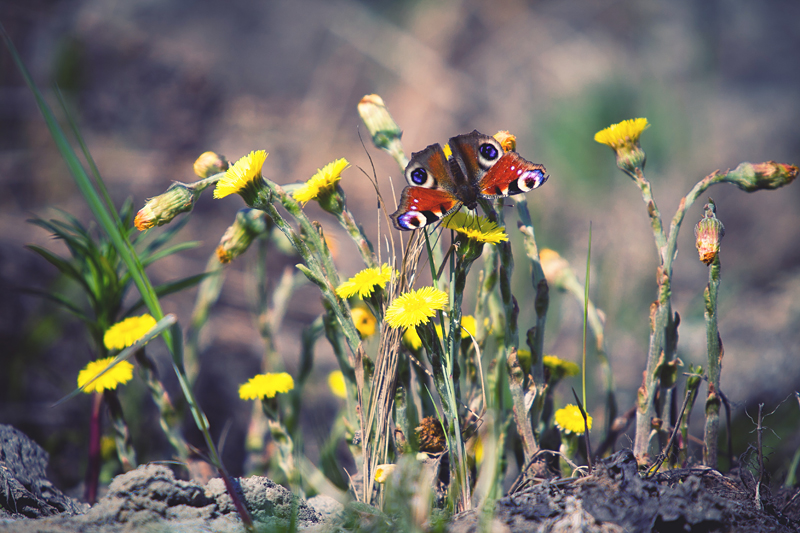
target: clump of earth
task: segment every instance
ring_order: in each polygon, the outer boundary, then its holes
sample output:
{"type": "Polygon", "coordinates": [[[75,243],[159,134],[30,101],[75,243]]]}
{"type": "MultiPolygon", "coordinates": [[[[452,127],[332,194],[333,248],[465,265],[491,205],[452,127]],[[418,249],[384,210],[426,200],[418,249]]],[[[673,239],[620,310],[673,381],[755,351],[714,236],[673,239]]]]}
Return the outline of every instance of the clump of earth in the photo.
{"type": "MultiPolygon", "coordinates": [[[[739,532],[800,532],[800,500],[796,490],[779,493],[770,498],[766,489],[757,505],[751,485],[708,468],[669,470],[646,479],[639,473],[632,452],[624,450],[599,463],[591,475],[577,480],[551,480],[497,500],[493,516],[473,511],[453,516],[446,529],[454,533],[479,532],[634,532],[638,531],[739,532]]],[[[46,477],[47,453],[17,429],[0,425],[0,531],[42,533],[164,531],[199,532],[243,532],[241,521],[221,479],[213,479],[204,484],[176,479],[171,470],[163,465],[145,465],[114,478],[102,499],[92,506],[74,501],[51,484],[46,477]]],[[[399,533],[393,518],[361,504],[342,505],[332,499],[318,496],[305,501],[266,477],[235,478],[234,482],[259,531],[332,531],[363,530],[399,533]]]]}

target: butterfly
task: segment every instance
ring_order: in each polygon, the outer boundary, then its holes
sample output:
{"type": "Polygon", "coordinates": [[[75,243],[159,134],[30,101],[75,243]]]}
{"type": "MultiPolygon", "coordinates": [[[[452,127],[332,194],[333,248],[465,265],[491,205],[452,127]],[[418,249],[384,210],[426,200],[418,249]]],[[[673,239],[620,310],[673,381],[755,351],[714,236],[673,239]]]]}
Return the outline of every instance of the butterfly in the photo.
{"type": "Polygon", "coordinates": [[[497,139],[476,131],[456,136],[447,142],[452,154],[449,160],[440,144],[433,144],[418,152],[414,153],[405,170],[405,178],[409,185],[403,190],[398,208],[391,216],[395,227],[400,230],[411,230],[418,229],[435,222],[464,206],[473,211],[479,198],[503,197],[527,192],[541,186],[549,178],[543,165],[529,162],[513,151],[505,152],[497,139]]]}

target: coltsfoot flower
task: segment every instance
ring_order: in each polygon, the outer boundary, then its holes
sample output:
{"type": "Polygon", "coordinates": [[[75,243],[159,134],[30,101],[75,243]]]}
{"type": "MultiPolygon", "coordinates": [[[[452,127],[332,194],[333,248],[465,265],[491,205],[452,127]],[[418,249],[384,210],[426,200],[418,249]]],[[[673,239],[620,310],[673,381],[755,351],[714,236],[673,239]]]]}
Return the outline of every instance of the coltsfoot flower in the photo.
{"type": "Polygon", "coordinates": [[[226,158],[212,151],[207,151],[200,155],[196,161],[194,162],[193,169],[196,175],[201,178],[205,178],[219,173],[227,171],[230,165],[226,158]]]}
{"type": "Polygon", "coordinates": [[[230,262],[244,253],[252,243],[255,238],[266,233],[268,229],[268,219],[263,211],[249,208],[242,208],[237,214],[234,223],[226,229],[216,250],[217,256],[220,262],[224,264],[230,262]]]}
{"type": "Polygon", "coordinates": [[[328,197],[334,192],[336,183],[341,179],[341,172],[349,166],[349,162],[345,158],[340,158],[326,165],[321,169],[304,184],[293,191],[292,196],[303,205],[310,201],[315,199],[319,201],[322,207],[329,210],[325,205],[329,204],[328,197]]]}
{"type": "Polygon", "coordinates": [[[505,152],[514,151],[516,150],[516,136],[507,131],[502,130],[495,133],[493,137],[499,142],[503,148],[505,152]]]}
{"type": "Polygon", "coordinates": [[[365,307],[358,306],[351,309],[351,314],[354,323],[362,338],[366,338],[372,336],[376,330],[377,320],[373,314],[365,307]]]}
{"type": "Polygon", "coordinates": [[[374,144],[379,148],[384,149],[388,149],[395,142],[399,141],[402,134],[401,130],[389,113],[382,98],[376,94],[371,94],[363,97],[358,105],[358,112],[371,136],[374,144]]]}
{"type": "Polygon", "coordinates": [[[146,314],[136,317],[131,317],[115,324],[106,330],[103,341],[107,349],[112,350],[121,350],[132,345],[141,338],[151,329],[156,325],[156,321],[150,314],[146,314]]]}
{"type": "Polygon", "coordinates": [[[427,322],[435,315],[436,311],[444,309],[450,301],[446,292],[431,287],[425,287],[403,294],[395,299],[386,310],[385,319],[392,328],[411,328],[427,322]]]}
{"type": "MultiPolygon", "coordinates": [[[[570,404],[565,407],[556,411],[554,416],[556,426],[563,432],[581,435],[585,433],[585,427],[583,417],[578,406],[570,404]]],[[[587,412],[586,426],[591,430],[592,426],[592,418],[587,412]]]]}
{"type": "Polygon", "coordinates": [[[721,240],[725,234],[725,229],[723,224],[716,216],[716,206],[710,197],[709,202],[704,207],[704,216],[696,226],[694,231],[696,239],[696,245],[700,259],[704,264],[709,265],[715,260],[719,252],[721,240]]]}
{"type": "Polygon", "coordinates": [[[389,475],[395,470],[396,464],[383,464],[377,466],[375,471],[374,478],[375,481],[382,484],[387,480],[389,475]]]}
{"type": "Polygon", "coordinates": [[[273,398],[279,393],[285,393],[294,389],[294,382],[292,376],[284,372],[282,373],[268,373],[256,375],[247,382],[243,384],[239,387],[239,395],[241,399],[248,400],[253,400],[259,398],[273,398]]]}
{"type": "Polygon", "coordinates": [[[160,226],[168,223],[181,213],[191,211],[197,196],[189,187],[182,183],[175,182],[162,194],[149,199],[137,213],[134,220],[134,225],[138,231],[143,231],[156,226],[160,226]]]}
{"type": "Polygon", "coordinates": [[[646,118],[638,118],[625,120],[617,124],[612,125],[596,133],[594,137],[594,141],[610,146],[616,153],[618,167],[630,173],[634,172],[635,168],[644,166],[645,160],[645,155],[639,144],[639,139],[643,131],[650,126],[646,118]]]}
{"type": "Polygon", "coordinates": [[[105,390],[115,390],[120,384],[124,384],[131,380],[133,375],[133,365],[127,361],[121,361],[112,368],[93,381],[92,380],[109,366],[114,361],[115,357],[108,357],[88,363],[79,373],[77,380],[78,387],[87,386],[82,391],[86,393],[101,392],[105,390]]]}
{"type": "Polygon", "coordinates": [[[508,241],[508,236],[505,232],[503,227],[498,227],[496,223],[489,221],[486,217],[477,216],[461,211],[459,211],[446,218],[443,222],[443,226],[462,234],[468,238],[481,243],[498,244],[498,243],[508,241]]]}
{"type": "Polygon", "coordinates": [[[339,370],[331,372],[328,376],[328,384],[333,394],[338,397],[344,399],[347,397],[346,390],[346,385],[343,373],[339,370]]]}
{"type": "Polygon", "coordinates": [[[336,290],[338,296],[344,299],[349,298],[357,294],[362,299],[371,295],[377,286],[382,289],[391,279],[392,269],[388,264],[384,264],[379,268],[368,268],[363,270],[355,275],[347,281],[341,284],[336,290]]]}
{"type": "Polygon", "coordinates": [[[249,206],[254,206],[259,193],[265,191],[266,187],[263,181],[262,172],[263,165],[268,155],[264,150],[256,150],[241,158],[231,167],[226,171],[225,176],[218,181],[212,197],[220,199],[235,193],[239,194],[249,206]]]}
{"type": "Polygon", "coordinates": [[[543,365],[550,371],[551,380],[557,381],[565,377],[570,377],[578,375],[581,372],[579,366],[573,362],[564,360],[554,355],[545,355],[543,358],[543,365]]]}

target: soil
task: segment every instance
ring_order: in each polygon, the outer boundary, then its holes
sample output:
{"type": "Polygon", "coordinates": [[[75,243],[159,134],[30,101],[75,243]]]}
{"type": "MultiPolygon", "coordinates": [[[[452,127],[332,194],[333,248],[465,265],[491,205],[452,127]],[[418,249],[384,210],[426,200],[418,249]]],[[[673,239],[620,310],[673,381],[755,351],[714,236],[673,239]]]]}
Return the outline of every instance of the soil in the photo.
{"type": "MultiPolygon", "coordinates": [[[[800,497],[787,491],[770,498],[765,489],[760,510],[755,504],[753,484],[726,476],[713,469],[673,469],[646,479],[638,472],[636,460],[629,450],[622,451],[596,465],[593,475],[575,480],[550,480],[498,500],[493,517],[487,520],[479,513],[472,511],[455,516],[447,528],[451,533],[486,532],[636,532],[640,531],[737,532],[800,532],[800,497]]],[[[169,467],[149,464],[114,478],[103,498],[91,508],[64,495],[46,479],[47,453],[21,432],[9,426],[0,426],[0,531],[56,533],[87,532],[109,533],[137,531],[242,532],[241,522],[220,478],[212,479],[206,485],[176,479],[169,467]]],[[[233,480],[259,527],[263,531],[288,531],[294,514],[298,531],[333,531],[352,521],[356,508],[344,507],[327,497],[314,497],[307,502],[293,496],[288,490],[261,476],[233,480]]],[[[383,530],[394,531],[388,516],[383,530]]]]}

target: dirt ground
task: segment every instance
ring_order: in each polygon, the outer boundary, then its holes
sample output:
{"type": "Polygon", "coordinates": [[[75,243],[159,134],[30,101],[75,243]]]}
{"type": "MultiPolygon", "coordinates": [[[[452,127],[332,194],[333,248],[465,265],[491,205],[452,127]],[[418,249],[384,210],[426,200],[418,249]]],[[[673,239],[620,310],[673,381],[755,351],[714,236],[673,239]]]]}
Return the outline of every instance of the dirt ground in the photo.
{"type": "MultiPolygon", "coordinates": [[[[788,491],[772,497],[763,490],[760,509],[756,508],[753,479],[722,476],[718,471],[705,468],[670,470],[646,479],[639,474],[633,454],[627,449],[598,464],[591,476],[573,480],[558,480],[542,483],[498,500],[492,518],[473,511],[455,516],[447,529],[453,533],[546,531],[579,532],[689,531],[694,532],[800,532],[800,498],[788,491]]],[[[66,497],[44,477],[47,455],[41,448],[16,429],[0,425],[2,444],[0,456],[0,531],[51,533],[93,532],[111,533],[135,531],[240,532],[243,526],[220,478],[211,479],[206,485],[176,479],[168,466],[148,464],[114,478],[101,500],[91,507],[66,497]]],[[[307,503],[265,477],[235,478],[234,482],[259,528],[265,531],[284,531],[296,526],[299,531],[342,531],[359,511],[324,497],[311,498],[307,503]]],[[[377,521],[366,520],[358,529],[372,531],[392,530],[392,517],[377,521]]]]}

